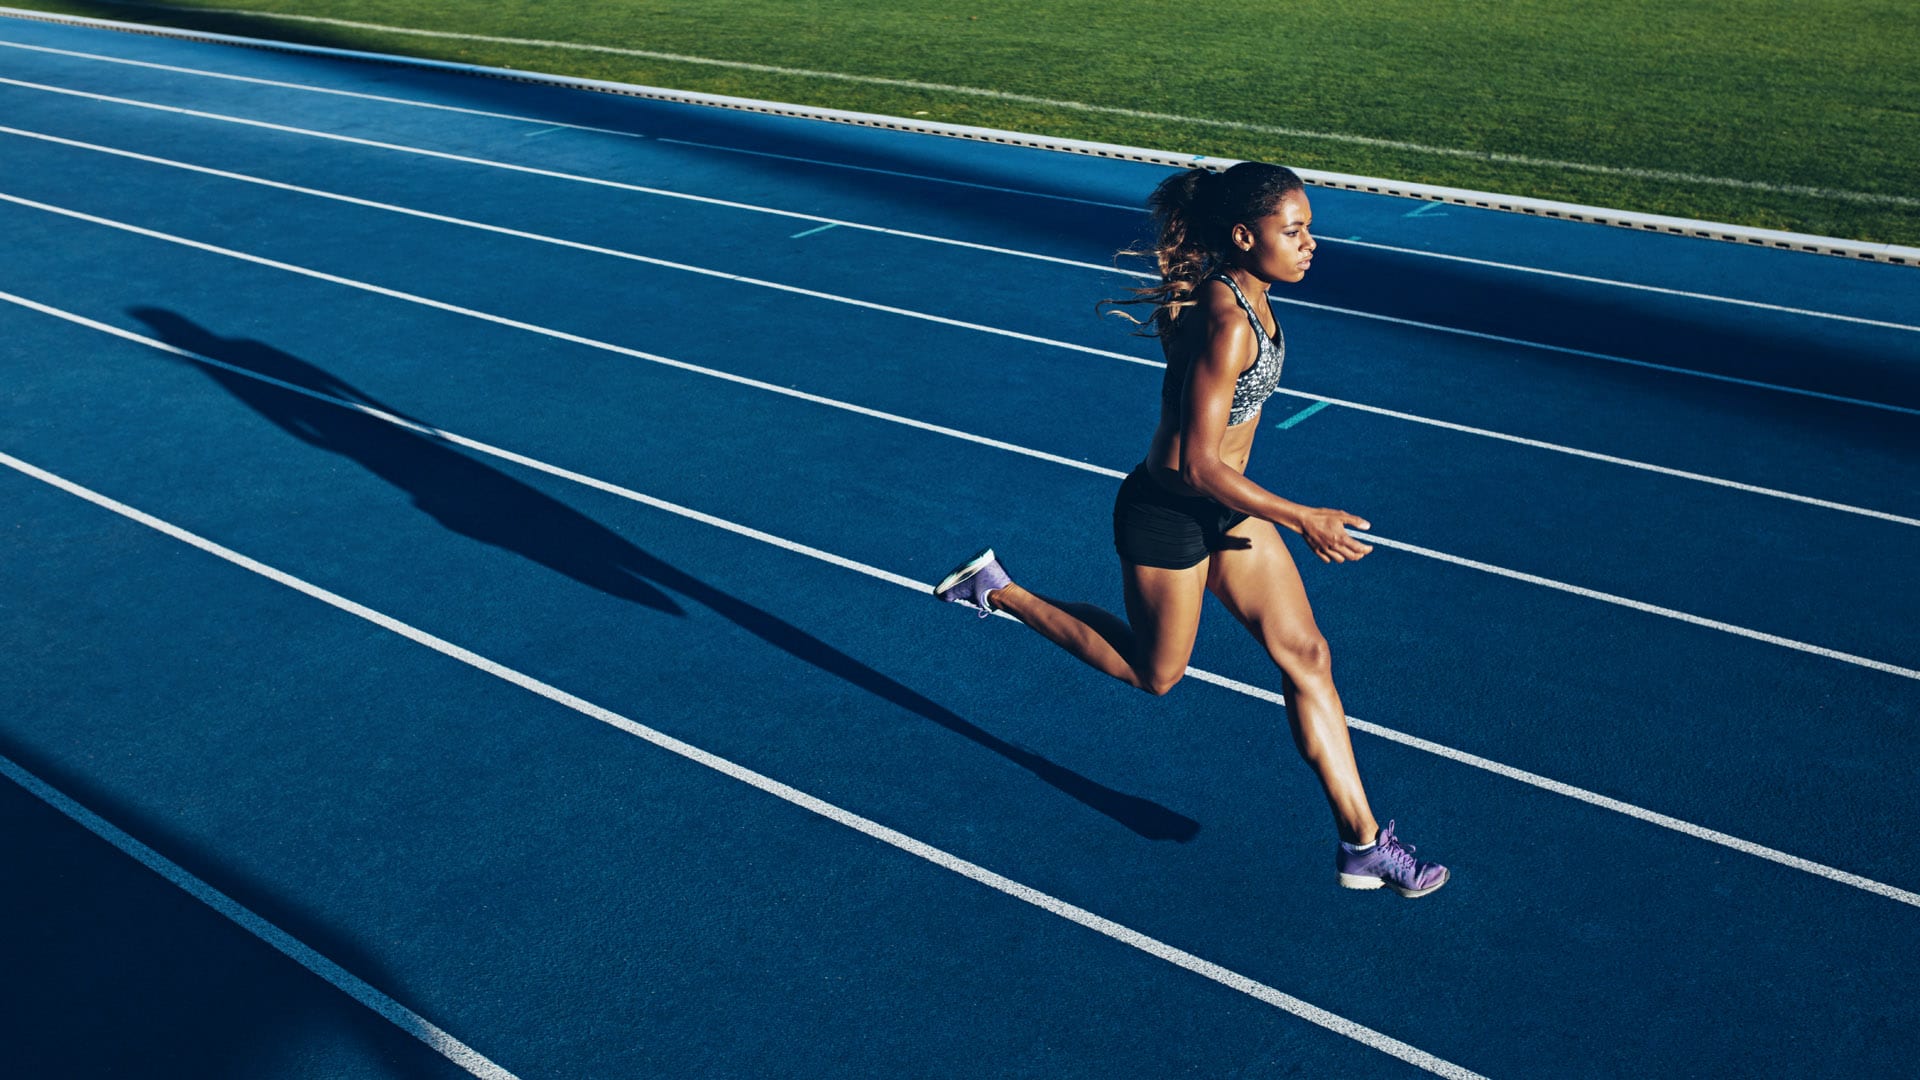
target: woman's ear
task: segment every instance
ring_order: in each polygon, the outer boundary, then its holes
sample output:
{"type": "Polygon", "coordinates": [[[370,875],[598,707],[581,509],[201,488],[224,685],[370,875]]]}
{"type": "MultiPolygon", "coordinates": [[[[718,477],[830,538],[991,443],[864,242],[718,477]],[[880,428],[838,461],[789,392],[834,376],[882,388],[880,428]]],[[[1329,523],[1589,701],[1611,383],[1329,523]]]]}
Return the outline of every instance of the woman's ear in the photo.
{"type": "Polygon", "coordinates": [[[1238,249],[1244,252],[1250,252],[1255,242],[1255,238],[1251,229],[1243,223],[1235,223],[1230,232],[1230,240],[1238,249]]]}

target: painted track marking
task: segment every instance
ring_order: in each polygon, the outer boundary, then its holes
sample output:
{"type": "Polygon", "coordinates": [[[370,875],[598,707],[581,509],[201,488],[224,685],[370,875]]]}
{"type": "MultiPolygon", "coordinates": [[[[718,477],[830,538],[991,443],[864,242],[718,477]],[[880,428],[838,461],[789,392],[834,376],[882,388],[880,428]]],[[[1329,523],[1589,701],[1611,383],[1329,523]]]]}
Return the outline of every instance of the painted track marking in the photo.
{"type": "MultiPolygon", "coordinates": [[[[677,360],[644,351],[349,278],[159,232],[0,192],[0,200],[263,266],[413,304],[726,381],[1059,464],[1122,479],[1123,472],[998,440],[677,360]]],[[[1635,600],[1465,558],[1367,533],[1368,541],[1430,558],[1595,600],[1919,681],[1920,671],[1635,600]]],[[[68,314],[0,291],[0,299],[64,317],[68,314]]]]}
{"type": "MultiPolygon", "coordinates": [[[[1117,273],[1148,280],[1155,275],[1100,264],[947,238],[680,192],[396,144],[57,87],[0,77],[0,85],[15,85],[31,89],[364,146],[547,177],[761,213],[832,224],[880,234],[1117,273]]],[[[1615,356],[1598,352],[1548,344],[1305,301],[1280,298],[1284,304],[1437,332],[1592,359],[1908,415],[1920,416],[1920,409],[1615,356]]],[[[1154,362],[1109,353],[1141,364],[1154,362]]]]}
{"type": "Polygon", "coordinates": [[[1300,411],[1274,425],[1278,429],[1289,430],[1329,406],[1330,402],[1322,400],[1312,404],[1300,411]]]}
{"type": "MultiPolygon", "coordinates": [[[[1920,324],[1910,324],[1607,278],[1373,242],[1361,243],[1360,236],[1322,238],[1321,242],[1344,243],[1407,256],[1438,259],[1526,274],[1535,274],[1596,285],[1629,289],[1702,301],[1920,333],[1920,324]]],[[[0,47],[23,49],[100,62],[147,67],[165,71],[429,109],[444,110],[525,123],[552,124],[551,119],[490,112],[414,99],[402,98],[134,60],[106,55],[2,41],[0,47]]],[[[823,167],[875,173],[925,182],[972,187],[1029,197],[1064,201],[1145,214],[1143,204],[1121,204],[1055,193],[981,184],[944,177],[663,137],[658,142],[789,161],[823,167]]],[[[644,139],[639,133],[575,124],[557,124],[565,128],[644,139]]],[[[1112,271],[1115,267],[1086,264],[1097,270],[1112,271]]]]}
{"type": "MultiPolygon", "coordinates": [[[[1670,182],[1797,195],[1875,205],[1920,206],[1920,199],[1906,196],[1764,182],[1678,171],[1603,165],[1488,151],[1441,147],[1406,141],[1230,120],[1224,120],[1078,102],[989,89],[894,78],[822,71],[601,45],[428,30],[281,12],[222,9],[221,13],[346,27],[401,35],[591,52],[756,72],[947,93],[1141,120],[1183,123],[1294,138],[1333,141],[1442,156],[1670,182]]],[[[123,6],[205,15],[207,10],[110,0],[123,6]]]]}
{"type": "Polygon", "coordinates": [[[0,41],[2,47],[227,81],[361,100],[531,124],[541,125],[548,130],[576,130],[632,138],[645,138],[641,134],[623,130],[562,122],[547,118],[486,110],[413,99],[228,73],[17,42],[0,41]]]}
{"type": "MultiPolygon", "coordinates": [[[[1316,1025],[1450,1080],[1485,1080],[1476,1073],[1097,914],[1026,885],[595,704],[417,628],[0,451],[0,464],[367,622],[522,689],[951,872],[1246,995],[1316,1025]]],[[[422,434],[443,434],[415,426],[422,434]]]]}
{"type": "MultiPolygon", "coordinates": [[[[262,917],[131,836],[4,756],[0,756],[0,773],[48,805],[156,873],[264,943],[349,996],[471,1074],[489,1080],[517,1080],[515,1075],[262,917]]],[[[62,482],[0,452],[0,463],[74,493],[62,482]]]]}
{"type": "MultiPolygon", "coordinates": [[[[1009,337],[1031,343],[1162,369],[1164,362],[1117,352],[847,297],[547,235],[406,207],[2,125],[1,133],[393,213],[798,294],[968,330],[1009,337]]],[[[1278,393],[1465,434],[1612,464],[1647,472],[1920,528],[1920,519],[1602,453],[1280,387],[1278,393]]],[[[794,240],[835,227],[836,222],[791,234],[794,240]]],[[[92,218],[97,224],[124,225],[104,218],[92,218]]],[[[178,242],[179,238],[161,233],[147,233],[178,242]]]]}
{"type": "MultiPolygon", "coordinates": [[[[555,465],[358,403],[341,399],[10,294],[0,293],[0,299],[138,344],[265,383],[302,396],[351,410],[432,438],[772,546],[916,592],[931,594],[930,584],[555,465]]],[[[1912,906],[1920,909],[1920,894],[1803,858],[1435,742],[1349,716],[1347,720],[1355,729],[1531,786],[1912,906]]],[[[1190,666],[1188,676],[1285,708],[1282,694],[1190,666]]]]}

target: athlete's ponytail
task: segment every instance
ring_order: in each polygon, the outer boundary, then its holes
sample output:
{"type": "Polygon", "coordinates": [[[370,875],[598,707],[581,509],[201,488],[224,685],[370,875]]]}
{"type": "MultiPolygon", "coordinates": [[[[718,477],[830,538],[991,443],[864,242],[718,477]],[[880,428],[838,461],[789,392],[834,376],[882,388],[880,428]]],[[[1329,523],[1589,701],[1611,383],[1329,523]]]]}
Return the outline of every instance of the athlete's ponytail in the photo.
{"type": "MultiPolygon", "coordinates": [[[[1288,168],[1262,163],[1244,161],[1218,174],[1197,168],[1170,176],[1158,185],[1147,200],[1158,236],[1148,251],[1130,250],[1120,254],[1152,257],[1162,280],[1159,285],[1132,290],[1133,299],[1102,301],[1100,306],[1151,305],[1152,336],[1164,335],[1174,326],[1183,310],[1195,304],[1194,294],[1205,280],[1229,261],[1233,225],[1249,224],[1270,213],[1286,195],[1303,190],[1303,182],[1288,168]]],[[[1141,325],[1142,321],[1123,311],[1113,312],[1141,325]]]]}

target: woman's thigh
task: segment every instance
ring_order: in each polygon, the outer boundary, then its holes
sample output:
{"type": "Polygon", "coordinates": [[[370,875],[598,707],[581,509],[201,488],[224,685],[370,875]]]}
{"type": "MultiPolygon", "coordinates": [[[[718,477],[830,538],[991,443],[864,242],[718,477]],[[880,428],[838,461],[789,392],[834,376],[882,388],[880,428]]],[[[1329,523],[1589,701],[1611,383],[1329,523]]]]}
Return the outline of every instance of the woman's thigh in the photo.
{"type": "Polygon", "coordinates": [[[1318,666],[1325,663],[1325,642],[1318,629],[1297,567],[1277,529],[1268,520],[1250,519],[1234,527],[1227,535],[1248,540],[1248,546],[1212,552],[1207,586],[1223,604],[1260,641],[1288,675],[1295,675],[1294,666],[1318,666]]]}
{"type": "Polygon", "coordinates": [[[1135,664],[1161,690],[1178,680],[1190,660],[1206,592],[1209,570],[1209,559],[1185,570],[1143,566],[1123,561],[1122,570],[1127,616],[1136,644],[1135,664]]]}

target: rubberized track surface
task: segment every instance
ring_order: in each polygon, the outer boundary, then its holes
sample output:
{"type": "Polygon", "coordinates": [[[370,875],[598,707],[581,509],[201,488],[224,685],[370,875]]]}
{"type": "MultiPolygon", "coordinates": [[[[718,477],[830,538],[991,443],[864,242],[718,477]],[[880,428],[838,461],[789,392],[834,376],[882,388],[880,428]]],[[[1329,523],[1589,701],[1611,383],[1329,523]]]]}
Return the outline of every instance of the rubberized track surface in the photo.
{"type": "Polygon", "coordinates": [[[1162,700],[1110,685],[1018,627],[935,606],[925,584],[984,543],[1039,590],[1119,606],[1106,520],[1116,475],[1139,459],[1157,404],[1157,350],[1091,309],[1137,280],[1112,268],[1159,168],[685,107],[460,76],[0,19],[0,507],[3,855],[9,866],[8,1071],[18,1075],[529,1076],[1850,1076],[1911,1068],[1920,895],[1907,817],[1919,758],[1920,278],[1911,270],[1334,192],[1312,194],[1322,253],[1307,284],[1274,292],[1291,349],[1249,472],[1283,495],[1368,516],[1381,547],[1360,564],[1325,568],[1294,548],[1329,641],[1375,807],[1455,875],[1421,903],[1335,888],[1325,804],[1289,746],[1272,665],[1221,610],[1204,619],[1193,678],[1162,700]]]}

